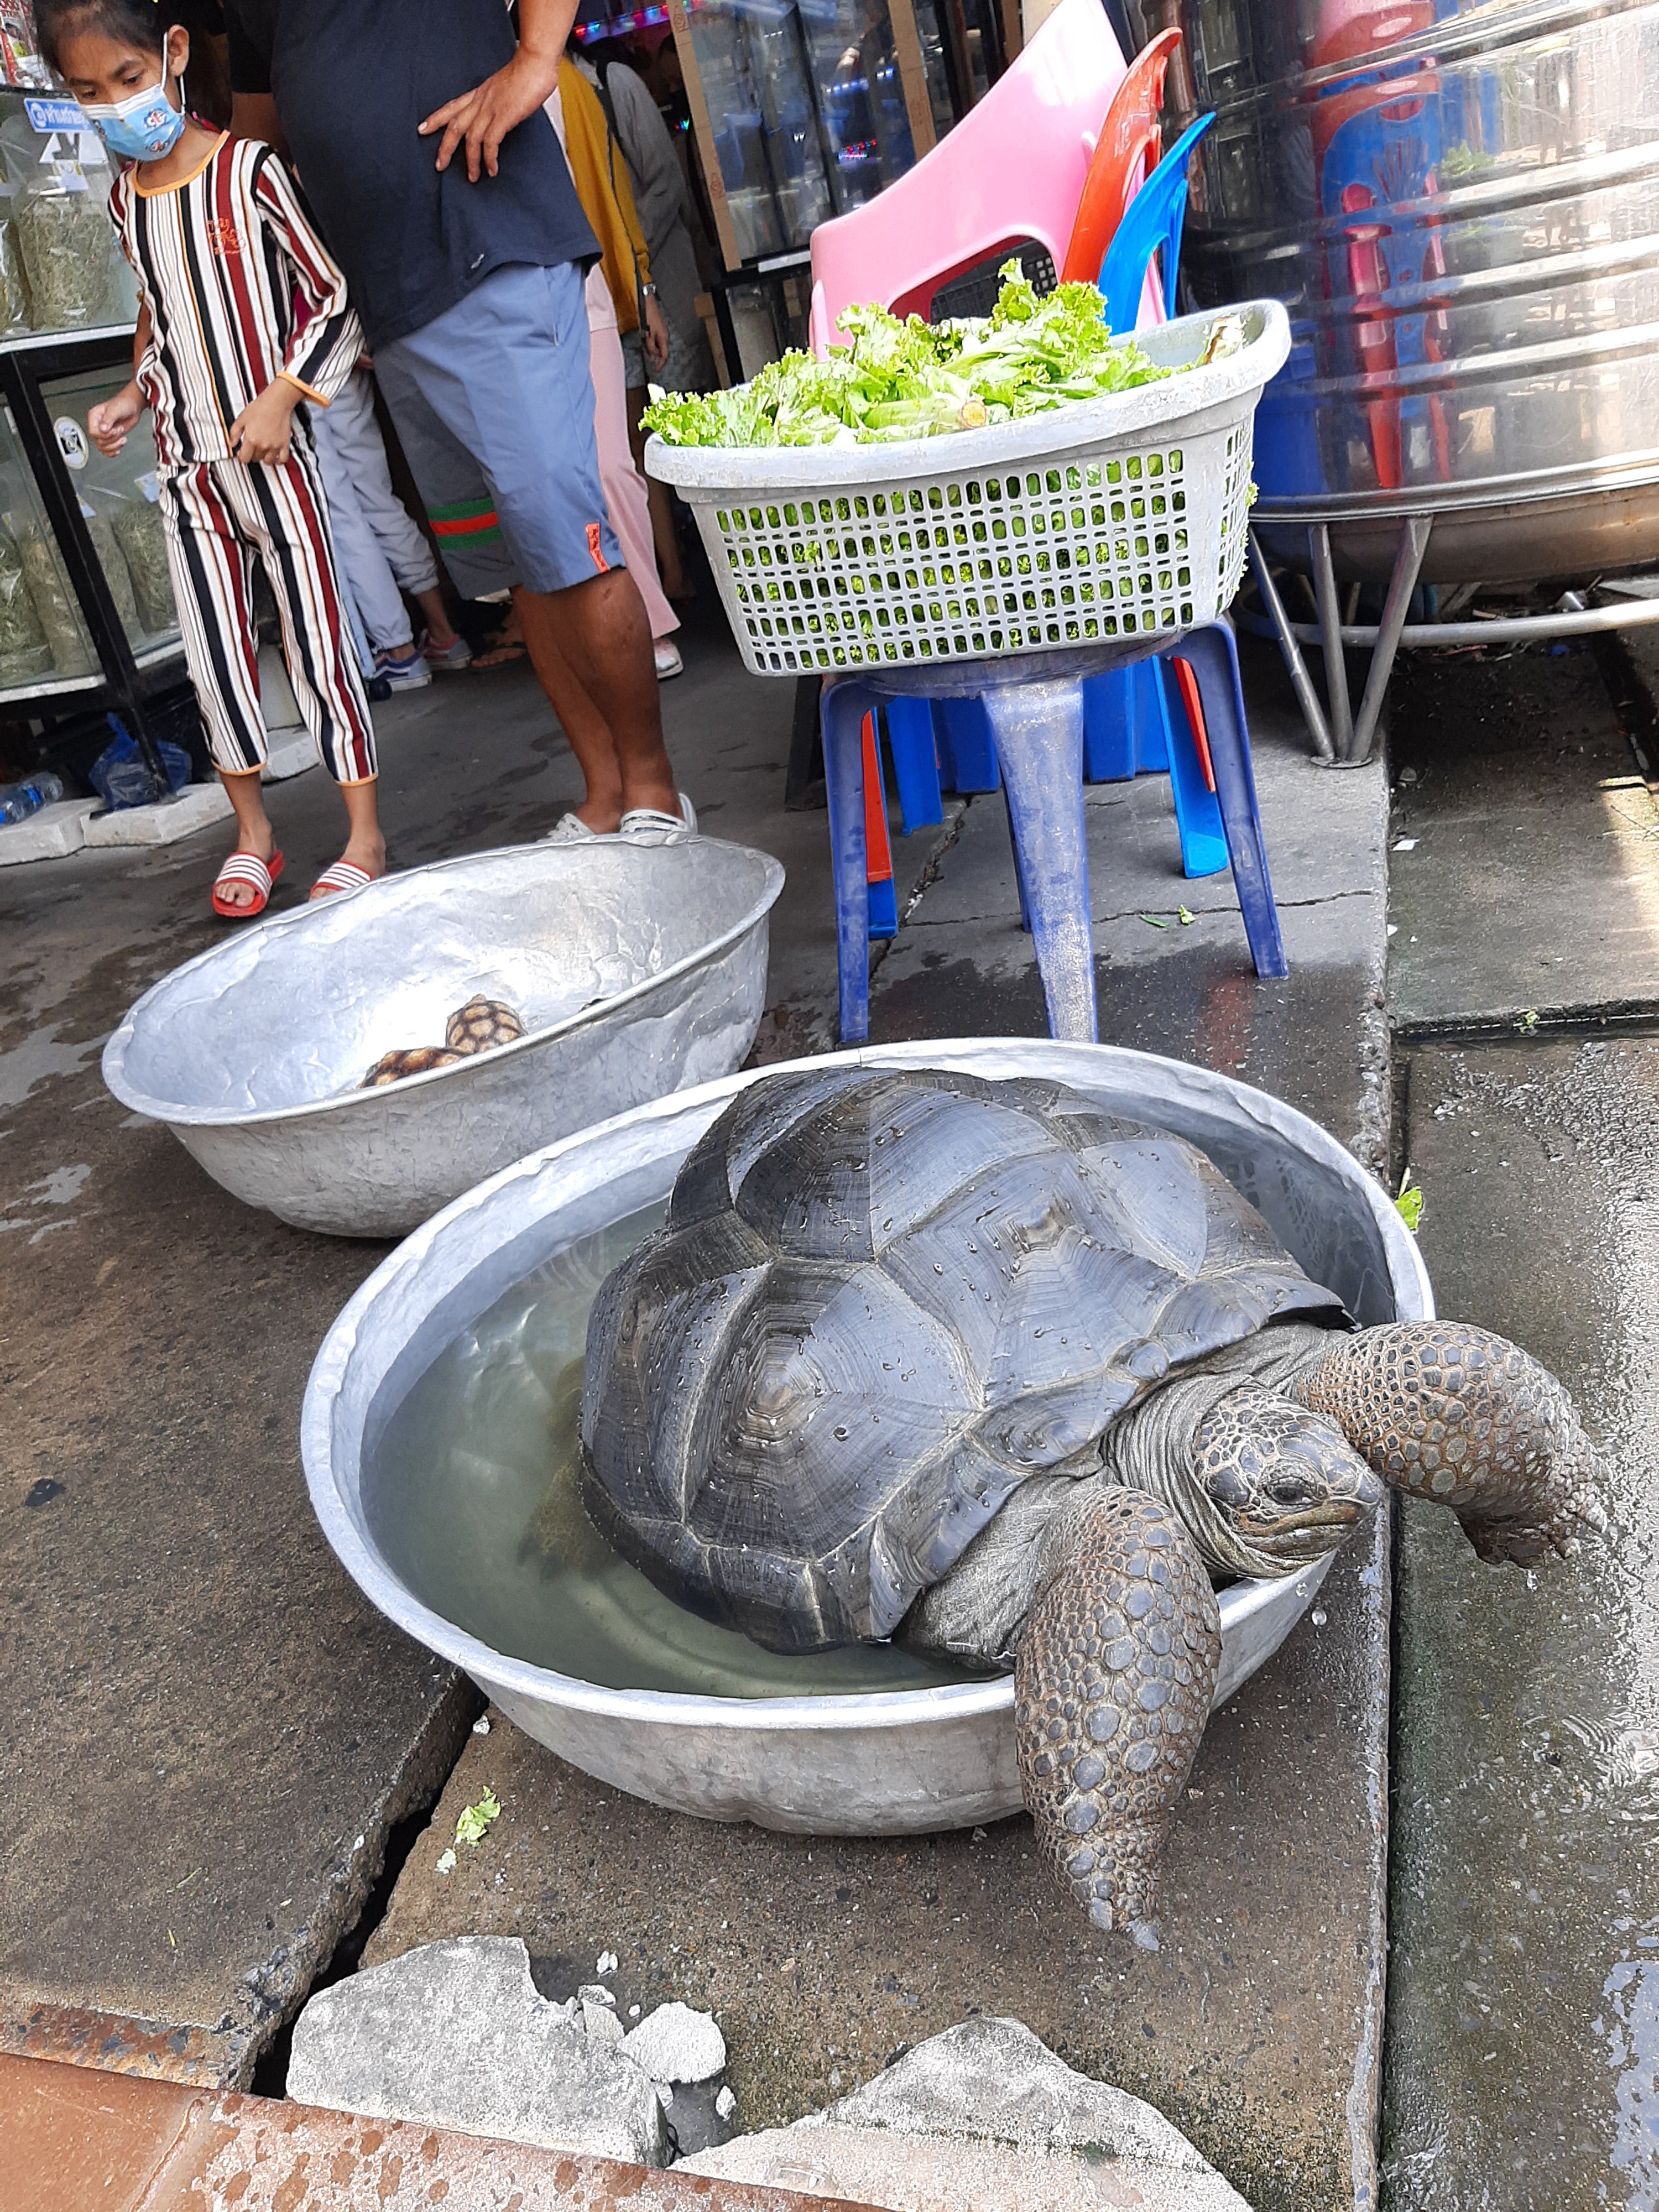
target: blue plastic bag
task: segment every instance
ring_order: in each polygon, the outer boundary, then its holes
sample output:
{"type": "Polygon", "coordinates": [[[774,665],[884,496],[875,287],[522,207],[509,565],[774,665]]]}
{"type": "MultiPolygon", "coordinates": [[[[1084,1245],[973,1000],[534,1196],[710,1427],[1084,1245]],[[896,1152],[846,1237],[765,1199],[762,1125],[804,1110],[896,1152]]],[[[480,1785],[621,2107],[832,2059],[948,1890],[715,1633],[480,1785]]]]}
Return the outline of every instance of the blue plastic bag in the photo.
{"type": "MultiPolygon", "coordinates": [[[[135,740],[113,713],[107,718],[116,734],[88,772],[89,781],[112,812],[149,803],[157,796],[135,740]]],[[[192,769],[189,754],[167,740],[161,740],[156,746],[172,791],[177,792],[191,782],[192,769]]]]}

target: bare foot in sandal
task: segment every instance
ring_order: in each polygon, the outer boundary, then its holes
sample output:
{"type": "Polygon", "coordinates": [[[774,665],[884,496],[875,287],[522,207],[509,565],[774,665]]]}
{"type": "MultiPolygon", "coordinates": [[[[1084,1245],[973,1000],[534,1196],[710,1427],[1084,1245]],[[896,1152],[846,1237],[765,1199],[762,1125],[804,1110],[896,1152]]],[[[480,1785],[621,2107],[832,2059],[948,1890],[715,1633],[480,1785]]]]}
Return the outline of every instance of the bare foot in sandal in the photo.
{"type": "Polygon", "coordinates": [[[325,870],[311,890],[309,899],[313,902],[347,890],[361,888],[364,883],[377,879],[386,872],[385,841],[377,830],[371,835],[353,834],[340,860],[325,870]]]}
{"type": "Polygon", "coordinates": [[[523,659],[526,650],[516,608],[512,608],[484,651],[474,656],[473,665],[476,669],[486,669],[505,665],[523,659]]]}
{"type": "Polygon", "coordinates": [[[228,918],[263,910],[270,894],[270,881],[261,882],[259,870],[234,866],[239,855],[248,855],[264,866],[271,879],[281,872],[273,827],[264,808],[259,771],[232,775],[220,771],[221,780],[232,803],[238,825],[235,844],[212,889],[215,911],[228,918]]]}
{"type": "Polygon", "coordinates": [[[378,820],[377,785],[374,778],[338,786],[349,822],[349,836],[341,860],[322,873],[309,896],[313,901],[356,888],[386,873],[386,846],[378,820]]]}

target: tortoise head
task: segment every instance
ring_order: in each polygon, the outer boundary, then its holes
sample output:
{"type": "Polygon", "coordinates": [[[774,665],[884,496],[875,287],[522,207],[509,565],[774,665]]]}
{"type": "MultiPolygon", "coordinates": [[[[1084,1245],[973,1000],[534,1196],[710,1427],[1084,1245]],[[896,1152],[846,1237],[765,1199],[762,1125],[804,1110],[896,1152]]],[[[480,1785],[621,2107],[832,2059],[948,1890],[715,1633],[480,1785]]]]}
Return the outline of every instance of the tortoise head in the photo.
{"type": "Polygon", "coordinates": [[[1263,1390],[1247,1385],[1224,1397],[1200,1425],[1194,1443],[1195,1476],[1206,1501],[1238,1548],[1238,1565],[1258,1575],[1286,1575],[1320,1560],[1336,1549],[1356,1524],[1379,1504],[1385,1486],[1334,1425],[1263,1390]]]}

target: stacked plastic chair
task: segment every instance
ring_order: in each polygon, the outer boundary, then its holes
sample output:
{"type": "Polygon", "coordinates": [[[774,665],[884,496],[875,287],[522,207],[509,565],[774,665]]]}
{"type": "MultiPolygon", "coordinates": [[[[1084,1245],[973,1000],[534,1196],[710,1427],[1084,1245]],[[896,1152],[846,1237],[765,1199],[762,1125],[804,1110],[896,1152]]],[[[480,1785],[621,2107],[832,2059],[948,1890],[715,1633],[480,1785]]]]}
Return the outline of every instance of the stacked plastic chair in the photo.
{"type": "MultiPolygon", "coordinates": [[[[1173,289],[1192,133],[1156,167],[1157,110],[1175,33],[1165,33],[1125,73],[1097,0],[1064,0],[1012,69],[936,150],[872,204],[814,233],[812,331],[820,349],[834,338],[842,310],[856,300],[884,300],[896,310],[926,313],[938,289],[997,252],[1036,239],[1065,273],[1100,274],[1133,326],[1143,301],[1161,319],[1159,276],[1173,289]],[[1102,91],[1113,97],[1097,144],[1071,136],[1079,113],[1099,115],[1102,91]],[[1113,264],[1109,248],[1143,186],[1149,199],[1113,264]],[[1059,252],[1055,192],[1069,182],[1073,221],[1059,252]],[[1064,118],[1033,137],[1031,112],[1045,98],[1064,118]]],[[[956,768],[986,787],[994,763],[1007,793],[1023,913],[1035,935],[1053,1035],[1094,1039],[1097,1024],[1088,915],[1083,789],[1093,686],[1096,767],[1119,775],[1154,765],[1160,743],[1170,768],[1188,873],[1209,873],[1231,860],[1255,967],[1264,976],[1288,972],[1265,856],[1231,628],[1222,620],[1102,677],[1007,687],[976,698],[972,668],[953,670],[948,700],[888,697],[884,702],[908,829],[941,817],[935,747],[941,734],[956,768]],[[1177,659],[1184,713],[1171,719],[1158,660],[1177,659]]],[[[870,781],[880,764],[863,737],[878,695],[852,675],[825,684],[821,712],[836,872],[842,1042],[867,1036],[869,893],[864,872],[870,781]]]]}

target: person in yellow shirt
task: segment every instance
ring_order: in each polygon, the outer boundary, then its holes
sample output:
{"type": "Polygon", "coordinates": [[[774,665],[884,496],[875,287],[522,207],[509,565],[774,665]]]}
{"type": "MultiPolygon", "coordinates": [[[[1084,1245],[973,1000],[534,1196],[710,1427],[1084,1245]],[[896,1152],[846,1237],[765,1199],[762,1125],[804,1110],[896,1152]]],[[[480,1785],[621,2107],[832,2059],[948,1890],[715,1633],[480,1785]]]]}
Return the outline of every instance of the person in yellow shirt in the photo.
{"type": "Polygon", "coordinates": [[[644,386],[647,368],[660,371],[668,356],[669,335],[651,277],[648,250],[636,208],[626,164],[611,131],[599,94],[567,52],[559,66],[558,98],[562,112],[565,149],[579,199],[602,250],[605,277],[615,309],[631,388],[644,386]]]}

